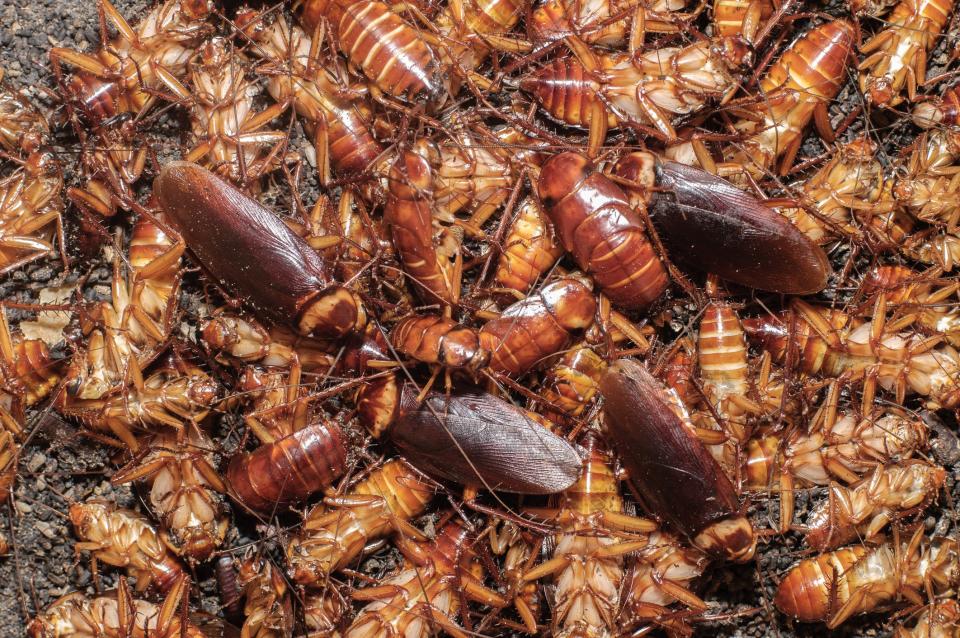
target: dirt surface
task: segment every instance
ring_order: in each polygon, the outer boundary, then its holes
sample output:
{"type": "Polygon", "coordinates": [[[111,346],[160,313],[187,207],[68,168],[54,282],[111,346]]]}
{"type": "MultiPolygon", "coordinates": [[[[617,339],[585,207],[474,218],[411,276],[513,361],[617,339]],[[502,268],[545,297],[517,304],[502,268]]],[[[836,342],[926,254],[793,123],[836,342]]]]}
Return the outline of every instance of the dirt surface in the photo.
{"type": "MultiPolygon", "coordinates": [[[[74,556],[72,532],[65,513],[70,503],[96,495],[115,499],[122,505],[143,509],[141,497],[134,489],[112,487],[108,479],[114,468],[108,451],[79,437],[76,424],[64,422],[48,408],[30,415],[29,429],[35,434],[21,457],[19,479],[10,504],[0,506],[0,527],[11,541],[11,553],[0,561],[0,638],[22,636],[27,618],[60,596],[73,590],[96,591],[87,558],[74,556]]],[[[99,40],[96,3],[91,0],[1,0],[0,5],[0,67],[4,68],[6,81],[49,109],[55,106],[56,88],[49,69],[47,51],[55,45],[90,51],[99,40]]],[[[721,566],[711,571],[703,588],[715,621],[702,627],[699,635],[758,637],[827,635],[822,625],[795,626],[773,610],[772,597],[779,579],[789,566],[806,554],[796,535],[763,540],[755,563],[737,567],[721,566]]],[[[71,254],[78,260],[68,274],[57,257],[36,262],[0,280],[0,298],[26,303],[38,301],[39,289],[74,284],[81,275],[86,277],[85,298],[109,296],[110,268],[98,254],[87,260],[78,254],[81,237],[76,222],[68,212],[66,223],[71,254]]],[[[868,128],[891,158],[917,131],[899,119],[881,118],[868,124],[860,116],[846,134],[847,138],[868,128]]],[[[945,503],[960,501],[960,467],[950,467],[947,490],[952,499],[942,498],[926,521],[929,530],[948,532],[955,513],[945,503]]],[[[832,635],[873,637],[891,635],[890,615],[882,613],[852,621],[832,635]]],[[[219,612],[211,565],[202,565],[196,570],[194,605],[212,613],[219,612]]],[[[225,547],[240,547],[261,534],[255,523],[241,516],[225,547]]],[[[200,291],[196,274],[189,274],[182,302],[187,325],[192,322],[191,314],[199,311],[200,291]]],[[[859,99],[850,82],[831,111],[833,123],[839,123],[859,99]]],[[[396,555],[387,549],[367,561],[362,570],[370,574],[387,572],[394,564],[396,555]]],[[[75,157],[69,149],[72,139],[67,129],[58,135],[64,145],[59,149],[69,183],[75,179],[75,157]]],[[[690,320],[691,308],[680,301],[666,305],[674,317],[671,325],[681,332],[690,320]]],[[[116,7],[131,21],[138,20],[148,2],[117,0],[116,7]]],[[[776,503],[757,503],[752,510],[759,519],[776,520],[776,503]]],[[[825,145],[810,137],[800,156],[812,157],[824,152],[825,145]]],[[[220,438],[235,425],[236,417],[224,416],[215,433],[220,438]]],[[[109,590],[117,572],[108,568],[101,577],[100,588],[109,590]]],[[[176,135],[161,151],[160,159],[177,155],[176,135]]],[[[945,62],[943,45],[933,57],[933,72],[945,62]]],[[[265,201],[283,200],[282,188],[265,193],[265,201]]],[[[32,314],[10,311],[11,323],[32,314]]],[[[847,257],[842,251],[832,255],[838,265],[847,257]]],[[[237,443],[235,436],[225,439],[228,450],[237,443]]],[[[800,511],[806,504],[805,494],[796,501],[800,511]]]]}

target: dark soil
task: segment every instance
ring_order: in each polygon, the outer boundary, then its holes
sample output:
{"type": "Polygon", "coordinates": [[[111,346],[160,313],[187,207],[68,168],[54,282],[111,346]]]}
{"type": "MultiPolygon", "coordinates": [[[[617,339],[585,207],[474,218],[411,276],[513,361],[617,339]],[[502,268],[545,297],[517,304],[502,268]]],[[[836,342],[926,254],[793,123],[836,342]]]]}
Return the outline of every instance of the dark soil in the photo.
{"type": "MultiPolygon", "coordinates": [[[[95,589],[87,557],[74,555],[72,530],[65,514],[69,504],[95,495],[109,497],[126,506],[145,510],[136,491],[110,486],[109,477],[115,467],[107,450],[80,437],[75,424],[65,422],[48,408],[31,414],[28,429],[35,434],[21,457],[18,483],[9,505],[0,507],[0,528],[11,541],[11,553],[0,561],[0,638],[22,636],[27,620],[38,610],[65,593],[80,589],[94,594],[95,589]]],[[[57,90],[49,68],[47,52],[54,45],[90,51],[99,41],[98,14],[94,0],[1,0],[0,5],[0,63],[8,83],[19,88],[33,100],[55,112],[57,90]]],[[[760,549],[756,563],[738,567],[719,566],[708,577],[704,591],[716,620],[702,627],[699,635],[730,636],[821,636],[828,633],[821,625],[795,626],[773,610],[772,597],[781,576],[805,551],[794,536],[770,538],[760,549]]],[[[68,244],[76,262],[67,273],[58,257],[38,261],[0,280],[0,298],[28,303],[37,301],[40,288],[73,283],[82,275],[88,275],[84,296],[109,295],[110,268],[95,252],[91,260],[79,255],[80,229],[67,211],[68,244]]],[[[861,116],[845,134],[845,139],[868,129],[891,158],[917,131],[901,119],[882,116],[869,122],[861,116]]],[[[954,467],[947,487],[952,499],[943,498],[931,512],[927,526],[940,532],[948,532],[955,513],[945,503],[958,502],[960,467],[954,467]]],[[[836,636],[883,636],[891,634],[890,614],[880,614],[850,621],[836,636]]],[[[194,578],[199,585],[192,602],[213,614],[219,610],[210,565],[200,566],[194,578]]],[[[190,316],[199,311],[200,291],[196,275],[189,275],[182,302],[185,324],[197,325],[190,316]]],[[[833,121],[837,125],[860,99],[851,81],[832,109],[833,121]]],[[[225,546],[238,547],[256,538],[261,531],[244,518],[225,546]]],[[[69,183],[74,179],[76,155],[72,154],[69,130],[64,130],[60,151],[69,183]]],[[[132,23],[140,19],[149,3],[139,0],[118,0],[115,5],[132,23]]],[[[371,575],[389,570],[396,556],[385,550],[362,566],[371,575]]],[[[691,308],[678,301],[672,309],[674,327],[680,332],[690,320],[691,308]]],[[[179,136],[173,133],[159,149],[161,159],[177,155],[179,136]]],[[[800,156],[813,157],[822,154],[827,147],[811,135],[800,156]]],[[[776,503],[758,503],[754,509],[758,517],[776,519],[776,503]]],[[[931,76],[946,64],[945,44],[932,57],[931,76]]],[[[101,576],[100,589],[110,589],[117,572],[108,568],[101,576]]],[[[281,188],[266,194],[267,201],[285,198],[281,188]]],[[[158,131],[174,132],[176,123],[160,123],[158,131]]],[[[15,312],[9,314],[14,326],[26,314],[15,312]]],[[[231,430],[229,417],[220,425],[220,434],[231,430]]],[[[833,256],[840,264],[846,257],[840,252],[833,256]]],[[[806,502],[801,496],[796,503],[801,510],[806,502]]]]}

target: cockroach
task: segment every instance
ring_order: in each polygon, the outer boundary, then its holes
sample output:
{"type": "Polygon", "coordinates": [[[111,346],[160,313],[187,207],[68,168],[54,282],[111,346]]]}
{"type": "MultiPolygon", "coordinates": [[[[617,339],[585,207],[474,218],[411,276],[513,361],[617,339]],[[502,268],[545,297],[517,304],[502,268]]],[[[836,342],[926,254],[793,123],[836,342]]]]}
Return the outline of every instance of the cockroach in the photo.
{"type": "Polygon", "coordinates": [[[315,251],[273,214],[257,202],[203,168],[188,162],[172,162],[164,166],[154,188],[161,206],[179,231],[192,253],[216,282],[241,298],[255,311],[279,322],[292,323],[300,334],[339,337],[361,329],[366,324],[366,312],[356,294],[334,283],[328,273],[328,266],[315,251]]]}
{"type": "Polygon", "coordinates": [[[227,479],[232,496],[241,504],[257,512],[270,513],[275,509],[299,501],[331,484],[346,471],[346,446],[343,433],[334,422],[317,422],[280,439],[263,445],[253,451],[234,456],[228,468],[227,479]]]}
{"type": "Polygon", "coordinates": [[[134,198],[133,185],[140,179],[146,163],[148,147],[144,144],[138,144],[131,123],[126,123],[120,129],[107,129],[97,136],[95,145],[91,148],[84,147],[81,151],[81,160],[87,180],[83,188],[71,187],[67,189],[67,197],[82,210],[101,217],[112,217],[120,209],[128,209],[126,202],[134,198]]]}
{"type": "Polygon", "coordinates": [[[684,14],[679,11],[687,4],[679,0],[658,0],[648,4],[609,0],[576,1],[572,0],[547,0],[540,3],[532,13],[529,23],[528,30],[534,42],[544,42],[575,36],[587,43],[602,47],[615,48],[628,44],[632,52],[643,44],[643,37],[646,32],[673,33],[680,31],[696,14],[684,14]]]}
{"type": "Polygon", "coordinates": [[[59,408],[69,415],[72,401],[98,400],[119,390],[136,371],[129,366],[138,366],[142,369],[159,354],[160,347],[167,343],[176,309],[182,246],[173,242],[156,224],[145,216],[140,216],[134,224],[129,250],[130,276],[125,276],[121,269],[119,253],[115,256],[111,302],[101,302],[94,309],[90,325],[82,326],[87,340],[86,348],[75,354],[65,377],[65,392],[60,395],[59,408]]]}
{"type": "Polygon", "coordinates": [[[563,254],[563,249],[554,238],[543,211],[534,199],[528,197],[518,207],[518,211],[503,242],[503,250],[499,258],[494,279],[499,286],[519,296],[525,295],[563,254]]]}
{"type": "Polygon", "coordinates": [[[875,212],[891,205],[890,184],[877,157],[877,145],[866,137],[862,137],[839,146],[833,157],[803,184],[799,199],[807,208],[780,209],[782,213],[811,240],[822,245],[840,236],[857,237],[859,232],[852,226],[854,213],[861,217],[860,210],[865,209],[875,212]]]}
{"type": "MultiPolygon", "coordinates": [[[[246,33],[252,36],[259,46],[253,48],[253,52],[265,61],[258,71],[267,77],[267,90],[279,104],[290,100],[296,113],[304,119],[304,125],[315,147],[317,165],[322,183],[329,183],[333,173],[346,175],[363,173],[372,167],[383,150],[370,131],[371,113],[361,101],[350,101],[343,98],[341,87],[317,57],[311,37],[298,27],[289,25],[282,16],[260,15],[241,10],[236,20],[246,33]]],[[[302,20],[309,23],[306,17],[310,3],[306,3],[302,20]]]]}
{"type": "Polygon", "coordinates": [[[188,86],[176,82],[176,97],[189,106],[192,134],[189,151],[185,153],[184,160],[201,164],[227,179],[254,193],[259,190],[258,183],[260,177],[276,169],[285,158],[284,148],[288,135],[287,131],[267,130],[267,125],[285,112],[286,103],[274,104],[259,112],[254,110],[254,100],[259,92],[257,85],[246,78],[240,53],[231,49],[223,38],[215,37],[203,44],[198,57],[191,62],[188,86]]]}
{"type": "Polygon", "coordinates": [[[469,528],[457,522],[450,522],[440,529],[435,540],[429,543],[406,543],[407,559],[401,569],[374,586],[354,591],[352,595],[353,600],[372,601],[359,611],[343,638],[385,638],[389,636],[402,635],[408,638],[427,638],[435,634],[434,624],[442,628],[444,632],[457,638],[465,638],[469,635],[455,623],[457,616],[467,610],[461,610],[461,600],[471,600],[498,608],[506,606],[508,602],[496,592],[484,586],[473,572],[478,563],[469,528]]]}
{"type": "Polygon", "coordinates": [[[936,44],[953,8],[952,0],[902,0],[884,20],[885,28],[859,47],[865,57],[858,67],[860,74],[859,84],[860,90],[870,103],[880,106],[893,107],[903,101],[902,93],[905,88],[909,101],[916,99],[917,87],[925,84],[927,56],[936,44]]]}
{"type": "Polygon", "coordinates": [[[245,619],[241,632],[241,638],[289,638],[293,635],[294,619],[292,606],[293,596],[283,575],[270,560],[254,556],[249,556],[241,560],[239,566],[239,581],[244,589],[245,603],[244,611],[245,619]]]}
{"type": "Polygon", "coordinates": [[[792,310],[780,318],[762,317],[748,319],[744,323],[748,336],[770,351],[775,361],[785,362],[789,343],[795,344],[798,354],[795,362],[801,372],[832,377],[861,372],[866,378],[865,393],[871,397],[876,385],[894,392],[901,403],[907,392],[924,396],[931,405],[954,406],[958,401],[956,378],[960,371],[960,355],[953,347],[941,343],[942,336],[925,337],[915,332],[898,333],[887,329],[885,301],[881,294],[870,323],[861,322],[843,311],[815,307],[796,299],[792,303],[792,310]]]}
{"type": "Polygon", "coordinates": [[[597,305],[594,295],[588,286],[575,278],[564,278],[551,283],[524,299],[511,305],[497,318],[487,321],[480,330],[480,344],[491,353],[489,367],[491,371],[519,377],[535,368],[547,364],[550,357],[561,352],[571,344],[575,333],[591,326],[594,322],[597,305]]]}
{"type": "Polygon", "coordinates": [[[468,76],[480,87],[485,87],[487,79],[475,73],[493,50],[517,53],[529,48],[527,44],[509,35],[523,17],[527,15],[533,0],[465,0],[446,5],[433,21],[442,39],[437,49],[443,65],[457,76],[468,76]]]}
{"type": "Polygon", "coordinates": [[[628,183],[627,192],[635,206],[646,205],[651,219],[672,260],[748,287],[791,294],[808,294],[825,288],[830,272],[829,262],[824,252],[778,214],[729,182],[697,168],[671,161],[661,161],[649,153],[635,152],[622,156],[613,169],[614,174],[628,183]]]}
{"type": "Polygon", "coordinates": [[[492,519],[488,528],[488,535],[492,555],[502,557],[500,572],[500,578],[504,583],[507,591],[506,597],[512,599],[513,604],[528,633],[537,633],[537,622],[544,602],[537,582],[524,580],[524,574],[535,559],[535,540],[515,523],[511,521],[492,519]]]}
{"type": "Polygon", "coordinates": [[[304,624],[307,630],[305,638],[341,638],[340,628],[349,611],[349,602],[332,586],[328,584],[324,591],[307,591],[303,597],[303,604],[304,624]]]}
{"type": "Polygon", "coordinates": [[[214,571],[217,581],[221,607],[226,618],[233,620],[240,616],[243,608],[242,603],[243,594],[232,555],[225,554],[218,557],[214,564],[214,571]]]}
{"type": "Polygon", "coordinates": [[[829,629],[836,628],[854,615],[868,613],[880,606],[902,599],[914,602],[923,600],[924,593],[941,594],[955,585],[959,572],[957,540],[949,538],[925,538],[921,526],[908,541],[897,546],[892,541],[872,548],[861,545],[854,545],[802,561],[791,569],[780,583],[774,602],[780,611],[803,622],[825,622],[829,629]]]}
{"type": "Polygon", "coordinates": [[[289,368],[297,361],[305,373],[325,372],[335,365],[334,346],[328,341],[299,335],[282,325],[273,326],[269,330],[251,317],[222,312],[201,323],[200,332],[203,346],[217,357],[218,361],[238,367],[248,364],[255,363],[272,368],[289,368]]]}
{"type": "Polygon", "coordinates": [[[487,489],[527,494],[549,494],[567,489],[579,476],[580,468],[579,456],[571,445],[542,426],[539,416],[485,393],[473,390],[456,391],[449,396],[434,392],[428,393],[422,403],[417,401],[418,389],[408,383],[403,386],[393,422],[387,432],[388,437],[414,467],[433,476],[487,489]]]}
{"type": "Polygon", "coordinates": [[[898,315],[917,313],[916,325],[923,333],[931,335],[941,335],[952,347],[960,346],[960,312],[952,301],[960,285],[947,279],[943,280],[936,276],[942,273],[938,267],[926,272],[920,272],[903,265],[876,266],[866,274],[861,284],[861,291],[871,296],[868,300],[876,301],[876,295],[882,292],[886,297],[887,305],[895,308],[898,315]]]}
{"type": "Polygon", "coordinates": [[[931,603],[922,610],[911,629],[902,624],[897,627],[894,634],[894,638],[957,638],[960,634],[960,603],[953,599],[947,599],[931,603]]]}
{"type": "Polygon", "coordinates": [[[768,0],[714,0],[712,22],[716,34],[723,37],[742,37],[748,44],[753,44],[760,28],[772,14],[774,8],[773,3],[768,0]]]}
{"type": "Polygon", "coordinates": [[[0,433],[0,502],[6,502],[10,495],[17,477],[19,456],[21,447],[12,432],[6,429],[8,422],[13,422],[19,429],[20,425],[6,410],[0,408],[0,419],[4,428],[0,433]]]}
{"type": "Polygon", "coordinates": [[[125,568],[136,581],[135,590],[141,592],[152,586],[160,594],[168,592],[185,573],[185,568],[163,542],[160,535],[146,518],[133,511],[117,507],[115,503],[99,499],[91,499],[82,503],[75,503],[70,506],[69,515],[79,541],[76,545],[76,552],[92,552],[93,559],[116,567],[125,568]]]}
{"type": "Polygon", "coordinates": [[[589,129],[589,151],[594,157],[602,144],[608,129],[633,125],[653,126],[669,140],[677,139],[672,120],[678,115],[685,115],[701,110],[709,101],[718,101],[737,84],[733,71],[743,57],[739,46],[730,51],[707,40],[682,47],[671,47],[638,54],[583,55],[558,58],[521,79],[520,87],[534,96],[548,115],[560,123],[589,129]]]}
{"type": "Polygon", "coordinates": [[[473,329],[446,318],[433,315],[416,315],[404,319],[395,325],[391,333],[391,340],[396,351],[423,363],[440,365],[449,369],[462,369],[475,373],[487,365],[491,354],[481,345],[479,333],[473,329]]]}
{"type": "Polygon", "coordinates": [[[373,0],[361,0],[342,7],[342,14],[337,32],[339,45],[351,64],[370,80],[378,90],[387,95],[406,100],[411,103],[440,101],[447,89],[436,55],[420,33],[392,10],[387,4],[373,0]]]}
{"type": "Polygon", "coordinates": [[[223,542],[229,525],[224,496],[227,490],[216,468],[213,443],[198,426],[189,426],[180,437],[172,433],[155,434],[140,444],[146,453],[115,473],[110,481],[117,485],[139,480],[150,481],[149,505],[162,524],[161,534],[165,544],[192,563],[207,560],[223,542]]]}
{"type": "Polygon", "coordinates": [[[814,119],[821,134],[829,139],[833,137],[828,126],[827,109],[828,102],[836,97],[846,78],[847,63],[853,52],[854,28],[850,21],[836,20],[815,27],[796,40],[770,68],[760,82],[757,90],[760,97],[755,106],[746,106],[751,116],[734,123],[735,129],[748,137],[735,145],[724,155],[739,169],[761,177],[765,171],[776,168],[779,174],[785,174],[792,166],[801,143],[804,130],[809,122],[814,119]]]}
{"type": "Polygon", "coordinates": [[[354,562],[367,546],[381,538],[395,532],[414,538],[422,537],[408,522],[423,513],[435,495],[436,488],[400,459],[387,462],[341,496],[328,496],[323,503],[308,511],[302,528],[292,536],[286,546],[287,561],[291,575],[298,583],[314,586],[325,582],[330,574],[354,562]]]}
{"type": "Polygon", "coordinates": [[[397,255],[420,297],[428,303],[438,303],[453,306],[459,302],[461,282],[462,259],[458,250],[452,254],[443,247],[438,248],[434,241],[434,229],[432,209],[434,180],[431,165],[427,158],[417,151],[409,150],[401,153],[390,171],[388,195],[384,210],[384,220],[389,228],[397,255]]]}
{"type": "Polygon", "coordinates": [[[748,519],[739,513],[740,507],[733,486],[694,433],[682,405],[637,362],[623,359],[612,364],[601,380],[600,391],[605,400],[604,409],[607,429],[620,459],[629,472],[631,481],[652,513],[692,539],[695,546],[707,552],[738,561],[748,561],[754,556],[757,536],[748,519]]]}
{"type": "Polygon", "coordinates": [[[915,459],[897,464],[877,466],[873,473],[852,486],[831,485],[828,499],[814,507],[803,530],[807,544],[819,551],[829,550],[857,540],[869,542],[880,534],[891,521],[922,513],[933,501],[945,481],[946,473],[943,468],[923,460],[915,459]]]}
{"type": "Polygon", "coordinates": [[[62,360],[54,357],[47,346],[42,340],[25,338],[21,331],[12,332],[7,319],[5,308],[0,308],[0,409],[14,409],[14,403],[19,407],[30,407],[43,400],[57,387],[63,375],[62,360]]]}
{"type": "MultiPolygon", "coordinates": [[[[563,417],[580,417],[591,404],[597,392],[600,380],[607,367],[606,361],[584,342],[567,350],[544,374],[540,394],[547,404],[560,408],[563,417]]],[[[553,417],[551,409],[544,412],[547,417],[553,417]]]]}
{"type": "Polygon", "coordinates": [[[666,271],[646,236],[641,218],[631,207],[624,192],[614,182],[595,170],[587,157],[571,152],[554,155],[542,168],[538,182],[538,192],[561,243],[615,305],[628,309],[647,307],[664,292],[669,282],[666,271]]]}
{"type": "Polygon", "coordinates": [[[69,636],[102,636],[106,638],[204,638],[205,634],[198,627],[181,616],[180,611],[189,596],[189,582],[187,576],[183,576],[173,584],[161,605],[134,598],[125,579],[118,579],[118,588],[113,595],[90,598],[81,592],[73,592],[58,599],[31,620],[26,629],[26,634],[32,638],[65,638],[69,636]]]}
{"type": "Polygon", "coordinates": [[[952,127],[960,125],[960,87],[952,87],[945,90],[941,96],[932,96],[918,103],[912,111],[912,119],[915,125],[924,129],[931,129],[945,127],[952,127]]]}
{"type": "Polygon", "coordinates": [[[553,575],[556,585],[551,603],[553,614],[551,632],[557,636],[610,636],[616,632],[617,611],[623,603],[620,598],[621,586],[625,578],[624,562],[626,554],[643,549],[647,543],[643,534],[656,529],[656,522],[625,515],[609,455],[589,435],[584,441],[587,453],[581,478],[562,494],[556,519],[562,531],[557,537],[553,557],[525,574],[523,579],[530,581],[553,575]]]}
{"type": "Polygon", "coordinates": [[[6,273],[49,254],[55,249],[61,230],[61,217],[64,207],[62,196],[63,177],[60,165],[52,154],[39,150],[28,155],[18,170],[0,180],[0,274],[6,273]]]}
{"type": "Polygon", "coordinates": [[[15,157],[23,159],[27,157],[49,141],[50,127],[46,117],[25,97],[5,84],[0,83],[0,147],[15,157]]]}
{"type": "Polygon", "coordinates": [[[168,0],[152,9],[134,29],[108,0],[98,0],[104,19],[115,27],[119,35],[111,40],[103,33],[104,47],[94,54],[88,54],[61,47],[52,48],[49,54],[54,72],[65,91],[68,103],[78,108],[89,123],[98,128],[119,114],[131,113],[141,117],[157,99],[158,92],[164,90],[168,78],[182,78],[186,71],[186,66],[195,49],[214,29],[206,20],[213,11],[213,3],[206,0],[168,0]],[[74,74],[64,81],[62,67],[65,63],[75,68],[74,74]]]}

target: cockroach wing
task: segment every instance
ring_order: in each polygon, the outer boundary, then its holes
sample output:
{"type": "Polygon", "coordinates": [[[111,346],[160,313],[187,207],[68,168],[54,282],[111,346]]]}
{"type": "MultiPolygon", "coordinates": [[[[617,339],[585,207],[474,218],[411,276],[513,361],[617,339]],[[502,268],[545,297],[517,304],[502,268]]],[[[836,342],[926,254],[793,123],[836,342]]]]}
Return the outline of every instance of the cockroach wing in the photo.
{"type": "Polygon", "coordinates": [[[327,273],[325,263],[318,253],[261,204],[200,166],[187,162],[173,162],[164,166],[154,188],[162,207],[200,264],[221,286],[273,320],[302,325],[319,310],[323,315],[318,333],[330,336],[339,336],[355,328],[362,310],[353,303],[351,294],[334,285],[327,273]]]}
{"type": "Polygon", "coordinates": [[[400,415],[390,430],[390,438],[409,461],[420,470],[439,478],[499,491],[529,494],[549,494],[565,490],[577,480],[581,467],[581,461],[576,451],[568,442],[554,434],[526,415],[523,410],[481,391],[454,394],[448,397],[441,393],[430,393],[419,406],[416,402],[416,389],[410,383],[404,387],[400,415]]]}
{"type": "Polygon", "coordinates": [[[696,168],[669,161],[659,163],[656,169],[658,188],[650,209],[651,217],[672,259],[748,287],[789,294],[807,294],[820,291],[826,286],[830,271],[829,262],[823,250],[804,235],[787,220],[755,198],[726,181],[696,168]]]}
{"type": "Polygon", "coordinates": [[[695,434],[687,429],[674,411],[663,387],[639,363],[629,360],[620,360],[613,364],[601,380],[600,390],[604,398],[606,425],[614,449],[629,474],[629,478],[653,514],[671,523],[680,531],[692,537],[714,522],[738,512],[738,503],[733,486],[695,434]]]}

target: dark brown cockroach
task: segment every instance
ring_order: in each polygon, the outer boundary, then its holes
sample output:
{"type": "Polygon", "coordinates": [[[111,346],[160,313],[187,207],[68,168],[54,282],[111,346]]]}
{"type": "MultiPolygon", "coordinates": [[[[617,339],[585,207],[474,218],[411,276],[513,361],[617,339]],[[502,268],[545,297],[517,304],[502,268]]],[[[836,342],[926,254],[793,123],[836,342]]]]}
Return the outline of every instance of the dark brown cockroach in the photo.
{"type": "Polygon", "coordinates": [[[830,272],[829,262],[825,253],[778,213],[731,183],[700,169],[670,161],[661,161],[648,153],[638,152],[625,155],[614,168],[615,175],[640,187],[634,197],[634,203],[645,201],[658,234],[673,260],[747,287],[790,294],[809,294],[825,288],[830,272]]]}
{"type": "Polygon", "coordinates": [[[334,422],[318,422],[277,441],[262,445],[254,451],[233,457],[227,470],[227,480],[234,498],[240,503],[257,512],[271,513],[274,509],[301,500],[334,482],[346,469],[346,445],[343,433],[334,422]]]}
{"type": "Polygon", "coordinates": [[[549,431],[530,413],[491,395],[477,391],[458,391],[448,397],[442,393],[430,392],[422,403],[417,402],[418,390],[412,383],[403,386],[394,424],[388,429],[388,436],[411,464],[428,474],[460,483],[508,492],[535,494],[554,493],[568,488],[579,476],[581,465],[577,452],[568,442],[549,431]]]}
{"type": "Polygon", "coordinates": [[[240,616],[243,608],[242,601],[243,594],[238,580],[238,576],[233,557],[229,553],[219,557],[213,564],[218,586],[221,608],[226,619],[233,620],[240,616]]]}
{"type": "Polygon", "coordinates": [[[732,560],[745,561],[752,559],[756,545],[756,535],[748,519],[742,516],[734,487],[679,412],[683,406],[672,399],[668,391],[637,362],[623,359],[612,364],[600,382],[600,390],[605,400],[606,425],[616,450],[638,492],[651,512],[691,538],[696,546],[710,553],[723,555],[732,560]]]}
{"type": "Polygon", "coordinates": [[[552,356],[562,351],[572,343],[575,332],[586,329],[593,324],[597,306],[594,294],[587,285],[575,278],[564,278],[550,284],[526,298],[506,308],[498,318],[490,320],[480,329],[480,344],[491,353],[489,367],[492,371],[518,377],[538,366],[547,365],[552,356]]]}
{"type": "Polygon", "coordinates": [[[293,323],[300,334],[339,337],[360,329],[366,324],[366,313],[359,298],[352,292],[334,283],[328,273],[328,266],[319,255],[276,216],[257,202],[196,164],[173,161],[165,166],[155,184],[155,191],[163,208],[182,235],[186,244],[214,280],[249,304],[254,310],[280,322],[293,323]]]}

